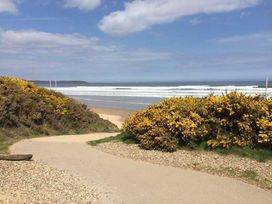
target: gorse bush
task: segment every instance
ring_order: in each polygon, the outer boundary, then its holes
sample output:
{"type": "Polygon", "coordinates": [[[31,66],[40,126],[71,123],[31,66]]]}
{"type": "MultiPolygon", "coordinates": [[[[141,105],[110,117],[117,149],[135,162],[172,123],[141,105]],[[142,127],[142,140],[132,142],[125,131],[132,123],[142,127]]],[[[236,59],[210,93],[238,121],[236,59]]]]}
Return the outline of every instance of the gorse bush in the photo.
{"type": "Polygon", "coordinates": [[[195,98],[191,97],[179,98],[171,98],[151,106],[147,109],[136,113],[127,119],[123,126],[123,131],[127,132],[134,136],[138,141],[141,147],[147,149],[157,149],[165,151],[175,151],[178,146],[191,146],[194,144],[201,144],[205,143],[211,148],[247,147],[258,148],[263,148],[272,149],[272,100],[263,98],[262,96],[247,96],[241,93],[233,92],[229,94],[221,96],[210,96],[203,98],[195,98]]]}
{"type": "Polygon", "coordinates": [[[82,133],[92,131],[112,131],[117,129],[117,127],[108,121],[103,120],[95,113],[88,110],[87,106],[76,103],[74,100],[59,93],[42,88],[32,83],[16,78],[0,77],[0,137],[13,137],[14,135],[8,133],[15,132],[19,136],[25,132],[38,135],[43,134],[47,135],[51,134],[74,133],[82,133]],[[25,130],[23,131],[15,131],[17,130],[25,130]]]}

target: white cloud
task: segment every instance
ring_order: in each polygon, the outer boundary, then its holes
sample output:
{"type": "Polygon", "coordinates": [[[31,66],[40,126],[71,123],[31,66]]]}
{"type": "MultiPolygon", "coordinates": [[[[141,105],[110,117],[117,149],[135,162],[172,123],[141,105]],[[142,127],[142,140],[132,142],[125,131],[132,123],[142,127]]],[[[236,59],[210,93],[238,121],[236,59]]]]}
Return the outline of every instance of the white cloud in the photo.
{"type": "Polygon", "coordinates": [[[240,56],[235,53],[219,53],[211,48],[208,52],[182,53],[161,52],[144,49],[132,49],[103,41],[97,38],[76,34],[69,34],[42,32],[34,30],[0,30],[0,73],[4,75],[24,77],[30,79],[63,79],[70,80],[77,79],[99,81],[106,81],[121,80],[125,81],[148,80],[182,80],[210,78],[212,73],[217,80],[228,76],[231,77],[244,75],[245,70],[248,75],[255,77],[260,77],[267,75],[272,72],[268,69],[271,64],[271,52],[267,52],[267,49],[261,50],[256,53],[253,50],[240,56]],[[263,71],[256,74],[256,70],[263,70],[263,71]],[[226,75],[222,74],[224,71],[226,75]]]}
{"type": "Polygon", "coordinates": [[[82,36],[78,34],[64,34],[52,33],[42,32],[31,30],[16,31],[10,30],[6,30],[8,31],[0,31],[0,39],[1,45],[11,46],[12,45],[17,45],[15,46],[23,45],[39,47],[44,47],[44,46],[48,47],[63,46],[91,46],[97,43],[98,39],[96,38],[87,38],[82,36]]]}
{"type": "Polygon", "coordinates": [[[197,25],[201,23],[202,21],[201,20],[197,18],[194,18],[190,20],[189,23],[193,25],[197,25]]]}
{"type": "Polygon", "coordinates": [[[39,69],[50,64],[53,67],[57,65],[56,69],[68,67],[81,65],[83,67],[81,71],[88,68],[95,66],[99,67],[104,66],[108,69],[110,69],[114,66],[126,67],[130,67],[130,65],[136,66],[135,64],[155,61],[164,60],[168,60],[172,57],[170,53],[164,52],[156,52],[144,49],[131,49],[104,42],[94,37],[89,37],[78,34],[66,34],[42,32],[33,30],[23,30],[19,31],[7,30],[0,30],[0,70],[7,67],[30,67],[39,69]]]}
{"type": "Polygon", "coordinates": [[[113,12],[106,16],[100,21],[99,26],[100,29],[105,32],[118,35],[122,35],[145,30],[151,26],[157,24],[167,23],[175,21],[175,20],[184,16],[189,16],[197,14],[209,14],[223,12],[228,12],[249,7],[255,6],[263,0],[189,0],[191,1],[185,0],[134,0],[134,1],[125,3],[125,9],[122,11],[117,11],[113,12]]]}
{"type": "Polygon", "coordinates": [[[171,61],[173,54],[166,52],[158,52],[145,49],[132,49],[102,41],[98,38],[80,35],[81,34],[67,34],[43,32],[32,30],[21,30],[17,31],[11,30],[0,30],[0,73],[3,75],[13,75],[31,78],[48,78],[57,76],[61,79],[87,78],[96,80],[107,78],[113,80],[114,76],[118,77],[124,73],[131,77],[131,73],[145,67],[149,68],[154,63],[160,63],[163,61],[171,61]]]}
{"type": "Polygon", "coordinates": [[[246,17],[251,15],[251,13],[246,11],[244,11],[240,13],[240,16],[241,18],[246,17]]]}
{"type": "Polygon", "coordinates": [[[5,12],[12,14],[17,14],[18,12],[18,10],[16,4],[14,0],[0,0],[0,13],[5,12]]]}
{"type": "Polygon", "coordinates": [[[250,43],[248,44],[258,43],[261,45],[267,45],[272,44],[272,32],[259,32],[261,33],[256,33],[243,35],[239,35],[228,37],[223,38],[219,38],[215,40],[218,43],[224,44],[241,43],[250,43]]]}
{"type": "Polygon", "coordinates": [[[86,11],[95,9],[97,7],[101,4],[102,0],[64,0],[64,7],[67,8],[79,8],[81,10],[86,11]]]}

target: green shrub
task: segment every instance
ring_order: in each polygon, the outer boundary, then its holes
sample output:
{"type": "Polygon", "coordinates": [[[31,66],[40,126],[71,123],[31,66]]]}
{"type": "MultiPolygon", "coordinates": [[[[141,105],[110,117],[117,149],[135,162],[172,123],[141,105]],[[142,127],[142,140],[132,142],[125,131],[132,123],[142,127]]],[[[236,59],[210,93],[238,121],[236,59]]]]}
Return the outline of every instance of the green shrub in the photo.
{"type": "Polygon", "coordinates": [[[168,131],[163,128],[159,127],[155,127],[151,129],[144,134],[137,137],[140,143],[140,145],[143,149],[152,150],[150,149],[155,149],[163,151],[167,151],[172,152],[176,150],[177,148],[178,140],[176,137],[169,135],[168,131]]]}
{"type": "Polygon", "coordinates": [[[249,147],[254,148],[259,148],[272,149],[272,99],[266,99],[261,96],[247,96],[241,93],[233,92],[226,95],[220,96],[210,96],[203,98],[196,98],[190,97],[180,98],[174,97],[161,102],[161,103],[150,106],[148,109],[138,112],[127,119],[123,126],[123,131],[132,133],[139,142],[141,147],[148,149],[159,149],[165,151],[174,151],[179,145],[184,146],[193,146],[197,144],[205,143],[211,148],[249,147]]]}

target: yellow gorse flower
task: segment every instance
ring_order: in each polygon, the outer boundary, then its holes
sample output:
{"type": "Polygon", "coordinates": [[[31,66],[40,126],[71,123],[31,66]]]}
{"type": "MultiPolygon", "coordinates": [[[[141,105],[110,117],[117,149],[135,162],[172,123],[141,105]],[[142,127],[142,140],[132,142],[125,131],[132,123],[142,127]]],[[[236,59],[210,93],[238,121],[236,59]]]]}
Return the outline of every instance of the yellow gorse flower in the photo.
{"type": "Polygon", "coordinates": [[[0,77],[0,128],[11,128],[24,127],[27,129],[31,129],[42,134],[49,134],[49,130],[55,132],[63,133],[72,132],[85,132],[93,128],[96,129],[95,124],[99,124],[103,128],[111,127],[114,129],[113,125],[103,120],[96,114],[88,110],[87,106],[81,104],[77,104],[74,100],[60,93],[43,88],[36,85],[35,84],[21,79],[8,77],[0,77]]]}
{"type": "Polygon", "coordinates": [[[138,141],[144,141],[143,147],[151,149],[154,148],[154,142],[159,146],[168,149],[163,145],[163,139],[172,145],[170,149],[173,149],[173,144],[168,141],[169,137],[173,141],[177,140],[181,144],[185,145],[192,142],[206,142],[212,148],[221,147],[228,148],[234,146],[244,147],[249,145],[254,146],[259,146],[272,148],[272,99],[266,99],[261,96],[247,96],[238,92],[234,92],[220,96],[210,96],[203,98],[184,97],[186,98],[175,97],[165,100],[157,104],[151,106],[145,110],[137,112],[126,120],[123,126],[123,130],[132,133],[137,138],[142,138],[138,141]]]}

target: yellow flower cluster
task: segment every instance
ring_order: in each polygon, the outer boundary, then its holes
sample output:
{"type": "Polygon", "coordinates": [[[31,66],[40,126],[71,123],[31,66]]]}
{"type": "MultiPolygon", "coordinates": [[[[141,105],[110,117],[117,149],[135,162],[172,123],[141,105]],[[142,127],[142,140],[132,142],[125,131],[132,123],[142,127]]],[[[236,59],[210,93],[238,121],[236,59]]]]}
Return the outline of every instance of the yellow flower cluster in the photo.
{"type": "MultiPolygon", "coordinates": [[[[16,84],[20,90],[24,92],[26,94],[32,94],[38,97],[42,100],[43,100],[48,104],[54,105],[53,110],[54,108],[55,113],[58,114],[63,115],[68,114],[68,110],[65,106],[70,99],[67,97],[61,94],[57,94],[54,92],[50,91],[46,89],[42,89],[35,85],[34,83],[23,80],[18,78],[2,77],[1,76],[1,80],[4,82],[1,84],[6,86],[10,83],[16,84]]],[[[33,115],[33,119],[36,118],[41,118],[37,115],[33,115]]]]}
{"type": "Polygon", "coordinates": [[[147,109],[136,113],[127,119],[123,126],[123,131],[129,132],[137,138],[143,148],[150,149],[159,149],[168,151],[172,151],[177,148],[178,144],[183,145],[205,142],[212,148],[220,147],[227,148],[234,146],[238,146],[242,147],[247,146],[260,146],[270,148],[272,147],[272,100],[263,98],[262,96],[248,96],[235,92],[220,96],[210,96],[203,98],[196,98],[190,97],[180,98],[174,97],[151,106],[147,109]],[[166,147],[169,143],[169,148],[166,147]]]}
{"type": "Polygon", "coordinates": [[[0,128],[14,128],[23,127],[28,128],[43,134],[49,134],[49,130],[51,131],[64,133],[71,132],[86,132],[90,130],[96,131],[100,129],[117,129],[114,125],[102,119],[96,114],[88,110],[87,106],[81,104],[77,104],[74,100],[62,94],[40,87],[32,83],[17,78],[5,77],[0,77],[0,128]]]}
{"type": "Polygon", "coordinates": [[[257,124],[260,130],[259,131],[259,132],[258,137],[259,135],[258,141],[259,143],[263,143],[263,144],[267,143],[272,142],[272,115],[269,116],[271,117],[259,119],[257,122],[257,124]]]}

